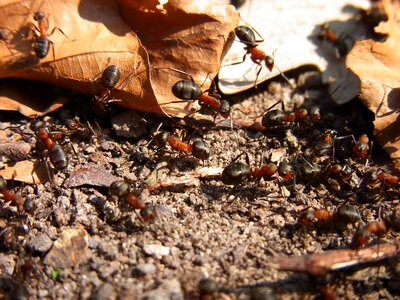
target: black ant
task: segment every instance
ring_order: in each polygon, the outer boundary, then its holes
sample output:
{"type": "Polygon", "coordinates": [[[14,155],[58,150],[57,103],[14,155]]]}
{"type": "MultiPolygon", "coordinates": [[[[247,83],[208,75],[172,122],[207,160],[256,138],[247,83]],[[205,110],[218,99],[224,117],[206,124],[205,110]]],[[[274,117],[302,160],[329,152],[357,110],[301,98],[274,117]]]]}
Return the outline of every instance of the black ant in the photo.
{"type": "Polygon", "coordinates": [[[37,121],[31,124],[31,129],[34,131],[37,138],[41,145],[46,149],[48,158],[54,167],[57,171],[64,170],[68,166],[69,162],[68,156],[65,150],[55,141],[46,125],[43,121],[37,121]]]}
{"type": "Polygon", "coordinates": [[[384,216],[383,220],[379,220],[371,222],[364,226],[358,229],[355,233],[352,240],[352,248],[357,249],[361,247],[367,243],[371,238],[374,235],[379,237],[387,233],[390,229],[394,231],[400,231],[400,211],[396,210],[384,216]]]}
{"type": "Polygon", "coordinates": [[[289,80],[280,70],[275,64],[274,58],[258,48],[260,42],[261,44],[265,40],[262,38],[258,40],[256,39],[255,32],[261,37],[259,33],[255,29],[245,25],[241,25],[236,27],[234,31],[240,42],[244,44],[246,52],[243,57],[242,61],[230,64],[231,65],[235,65],[243,63],[245,60],[247,55],[249,54],[251,59],[254,63],[258,65],[258,68],[255,81],[255,87],[257,87],[257,83],[259,75],[262,69],[261,62],[264,62],[267,68],[271,72],[274,67],[277,68],[283,78],[292,86],[289,80]]]}
{"type": "Polygon", "coordinates": [[[210,154],[210,148],[207,142],[201,139],[197,139],[191,144],[186,143],[179,139],[165,132],[163,132],[156,135],[153,139],[154,144],[159,147],[164,147],[168,143],[172,149],[180,152],[187,153],[192,153],[193,156],[201,160],[205,160],[209,158],[210,154]]]}
{"type": "Polygon", "coordinates": [[[33,47],[36,55],[40,60],[46,57],[50,49],[50,45],[52,46],[53,56],[53,60],[55,60],[54,45],[52,41],[48,37],[52,35],[56,30],[60,31],[65,37],[69,39],[61,29],[55,26],[50,33],[48,33],[49,27],[49,23],[48,18],[46,18],[44,12],[39,11],[35,13],[33,17],[36,22],[38,26],[32,24],[35,30],[33,30],[34,36],[33,47]]]}
{"type": "Polygon", "coordinates": [[[193,77],[189,74],[185,72],[178,69],[172,68],[166,68],[171,70],[188,76],[191,80],[181,80],[175,83],[172,87],[172,92],[175,97],[180,99],[183,101],[174,101],[163,104],[197,101],[202,108],[209,108],[213,110],[216,114],[220,114],[224,119],[230,117],[231,107],[228,101],[221,100],[221,95],[219,95],[213,81],[213,85],[208,90],[202,91],[200,86],[195,82],[193,77]]]}
{"type": "Polygon", "coordinates": [[[115,196],[129,204],[129,205],[135,209],[140,209],[140,214],[142,218],[145,222],[153,223],[156,217],[157,217],[157,213],[153,205],[145,204],[143,200],[139,197],[136,197],[130,190],[129,184],[124,181],[115,181],[110,185],[109,190],[110,194],[115,196]]]}
{"type": "Polygon", "coordinates": [[[283,180],[292,180],[294,177],[294,172],[291,166],[286,162],[281,162],[278,166],[272,162],[265,165],[260,168],[254,168],[252,169],[249,165],[249,158],[247,153],[244,153],[246,156],[246,163],[236,162],[236,161],[243,153],[238,156],[238,157],[234,159],[232,163],[225,167],[221,175],[221,180],[224,184],[229,185],[237,185],[241,183],[246,179],[252,177],[258,180],[262,178],[265,180],[271,180],[273,175],[278,172],[278,173],[283,180]]]}

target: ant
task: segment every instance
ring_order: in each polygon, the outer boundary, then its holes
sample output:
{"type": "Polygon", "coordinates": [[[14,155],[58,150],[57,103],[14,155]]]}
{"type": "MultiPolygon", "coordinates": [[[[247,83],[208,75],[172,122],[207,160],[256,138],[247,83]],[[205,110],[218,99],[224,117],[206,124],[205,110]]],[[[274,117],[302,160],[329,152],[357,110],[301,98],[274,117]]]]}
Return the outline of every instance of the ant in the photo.
{"type": "Polygon", "coordinates": [[[263,127],[268,128],[281,126],[286,123],[286,124],[290,123],[297,122],[304,120],[308,118],[312,120],[321,120],[321,115],[319,107],[315,106],[311,107],[308,111],[306,108],[299,108],[292,112],[286,112],[280,109],[276,109],[270,110],[275,106],[281,102],[283,108],[283,102],[281,101],[274,104],[268,108],[266,113],[263,115],[262,122],[263,127]]]}
{"type": "Polygon", "coordinates": [[[25,201],[21,196],[16,194],[12,191],[8,189],[7,188],[7,183],[4,177],[0,175],[0,194],[2,194],[5,202],[9,202],[17,207],[18,212],[23,212],[24,210],[25,205],[25,201]]]}
{"type": "Polygon", "coordinates": [[[274,58],[272,56],[266,55],[264,51],[258,49],[259,43],[265,42],[263,38],[257,40],[255,34],[256,32],[261,38],[261,36],[255,29],[245,25],[240,25],[235,28],[234,31],[240,42],[244,44],[246,52],[243,57],[242,61],[230,64],[231,65],[235,65],[243,63],[245,60],[247,55],[249,54],[251,59],[254,63],[258,65],[258,68],[255,81],[255,87],[257,87],[257,83],[259,75],[262,69],[261,63],[263,60],[267,68],[271,72],[274,67],[278,70],[283,78],[292,86],[289,80],[280,70],[275,64],[274,58]]]}
{"type": "Polygon", "coordinates": [[[8,50],[11,54],[13,56],[15,56],[8,45],[9,42],[11,38],[10,35],[9,30],[8,30],[4,28],[0,28],[0,41],[6,46],[8,50]]]}
{"type": "Polygon", "coordinates": [[[216,113],[215,118],[217,114],[221,115],[225,119],[230,116],[231,108],[230,104],[225,100],[221,100],[221,95],[219,95],[213,81],[213,86],[206,90],[202,91],[200,86],[195,82],[193,77],[189,74],[181,70],[173,68],[167,68],[173,71],[189,76],[190,80],[181,80],[175,83],[172,87],[172,92],[175,97],[182,100],[165,103],[164,104],[174,103],[191,102],[197,101],[202,108],[201,110],[206,108],[210,108],[216,113]]]}
{"type": "Polygon", "coordinates": [[[340,58],[340,57],[344,57],[349,51],[354,41],[349,35],[343,32],[338,36],[337,36],[327,23],[325,23],[320,26],[320,31],[317,35],[317,38],[321,40],[325,40],[330,43],[334,46],[337,52],[337,56],[340,58]],[[347,40],[351,40],[351,44],[346,42],[347,40]]]}
{"type": "Polygon", "coordinates": [[[143,221],[146,222],[153,223],[157,215],[156,210],[153,205],[145,204],[143,200],[139,196],[139,198],[134,195],[130,190],[129,184],[124,181],[115,181],[110,185],[109,190],[110,194],[119,198],[117,199],[123,200],[135,209],[139,209],[143,221]]]}
{"type": "Polygon", "coordinates": [[[111,91],[120,80],[120,71],[118,67],[114,65],[109,65],[111,66],[106,67],[102,73],[100,81],[100,87],[93,99],[96,108],[95,112],[106,112],[109,101],[110,103],[109,98],[111,91]]]}
{"type": "Polygon", "coordinates": [[[357,249],[368,243],[372,236],[374,235],[379,237],[387,233],[390,229],[394,231],[400,231],[400,212],[396,210],[392,213],[386,214],[383,220],[379,220],[371,222],[364,226],[358,229],[355,233],[352,240],[352,249],[357,249]]]}
{"type": "Polygon", "coordinates": [[[48,129],[46,125],[43,121],[37,121],[32,123],[30,127],[34,131],[39,143],[46,149],[46,154],[55,169],[59,171],[64,170],[68,166],[69,162],[68,156],[64,149],[58,144],[56,142],[48,129]]]}
{"type": "Polygon", "coordinates": [[[156,135],[153,139],[154,144],[159,147],[164,147],[168,143],[172,149],[180,152],[187,153],[192,153],[193,156],[201,160],[205,160],[209,158],[210,154],[210,148],[207,142],[201,139],[196,139],[192,144],[188,144],[177,138],[165,132],[163,132],[156,135]]]}
{"type": "Polygon", "coordinates": [[[69,39],[67,35],[58,27],[54,27],[50,33],[48,33],[49,27],[49,22],[44,13],[38,10],[33,17],[36,22],[37,22],[37,26],[33,24],[32,25],[34,29],[33,32],[34,35],[33,48],[36,55],[40,60],[46,57],[50,49],[50,45],[52,46],[53,60],[55,60],[54,44],[48,37],[52,35],[56,30],[60,31],[65,37],[69,39]]]}
{"type": "Polygon", "coordinates": [[[305,226],[316,225],[316,224],[321,225],[330,223],[339,227],[347,224],[354,223],[361,220],[361,216],[360,212],[356,206],[346,204],[341,206],[335,211],[331,212],[325,209],[317,209],[310,207],[304,210],[301,214],[298,219],[297,224],[305,226]]]}
{"type": "Polygon", "coordinates": [[[268,180],[273,180],[272,176],[276,173],[280,175],[283,180],[290,180],[294,178],[294,172],[291,166],[286,162],[281,162],[278,166],[272,162],[265,165],[260,168],[254,168],[252,169],[249,165],[249,158],[247,153],[244,153],[246,156],[246,163],[236,162],[236,161],[243,153],[232,161],[232,163],[225,167],[221,175],[221,181],[226,185],[237,185],[243,182],[246,178],[252,177],[258,180],[262,178],[267,181],[268,180]]]}

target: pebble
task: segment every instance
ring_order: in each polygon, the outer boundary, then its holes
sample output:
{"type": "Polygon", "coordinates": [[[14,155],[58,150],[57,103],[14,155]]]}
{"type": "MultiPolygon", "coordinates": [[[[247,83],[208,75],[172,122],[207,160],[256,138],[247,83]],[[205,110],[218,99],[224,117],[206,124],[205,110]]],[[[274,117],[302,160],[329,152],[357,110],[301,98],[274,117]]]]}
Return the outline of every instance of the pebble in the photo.
{"type": "Polygon", "coordinates": [[[62,231],[61,235],[54,243],[51,249],[47,254],[44,260],[44,264],[57,268],[62,269],[77,266],[88,258],[89,253],[88,248],[88,235],[84,228],[78,228],[76,229],[66,229],[62,231]]]}
{"type": "Polygon", "coordinates": [[[155,257],[159,259],[161,259],[163,256],[171,254],[170,253],[170,248],[157,244],[146,244],[143,246],[143,250],[147,255],[155,257]]]}
{"type": "Polygon", "coordinates": [[[108,283],[104,283],[98,287],[90,299],[95,300],[110,300],[117,299],[117,292],[112,284],[108,283]]]}
{"type": "Polygon", "coordinates": [[[53,244],[53,242],[47,235],[43,233],[39,233],[39,234],[29,240],[28,245],[29,248],[35,252],[39,253],[40,255],[44,254],[49,251],[53,244]]]}
{"type": "MultiPolygon", "coordinates": [[[[13,256],[0,253],[0,270],[4,271],[6,274],[11,275],[14,273],[15,265],[15,260],[13,256]]],[[[0,272],[0,275],[2,276],[5,274],[2,272],[0,272]]]]}
{"type": "Polygon", "coordinates": [[[156,267],[154,264],[148,263],[141,263],[137,264],[135,269],[133,270],[133,274],[136,275],[146,275],[154,273],[156,271],[156,267]]]}
{"type": "Polygon", "coordinates": [[[158,300],[171,299],[176,300],[183,299],[183,293],[179,281],[175,279],[170,279],[172,280],[166,280],[162,281],[160,285],[154,290],[148,292],[144,294],[142,298],[148,300],[158,300]]]}

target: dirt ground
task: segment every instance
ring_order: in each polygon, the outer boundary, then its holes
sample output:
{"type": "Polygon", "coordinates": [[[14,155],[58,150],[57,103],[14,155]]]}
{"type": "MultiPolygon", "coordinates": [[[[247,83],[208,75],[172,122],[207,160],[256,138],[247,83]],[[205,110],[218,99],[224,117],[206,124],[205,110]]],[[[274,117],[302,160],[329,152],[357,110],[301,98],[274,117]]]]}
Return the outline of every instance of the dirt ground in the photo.
{"type": "MultiPolygon", "coordinates": [[[[97,122],[79,104],[71,103],[52,115],[51,123],[63,128],[66,119],[78,116],[84,127],[89,122],[94,131],[88,137],[70,131],[61,140],[70,160],[66,170],[56,172],[50,182],[34,185],[8,181],[8,187],[35,207],[32,213],[18,211],[7,203],[0,208],[2,225],[0,262],[1,266],[0,290],[4,299],[199,299],[199,282],[206,277],[218,284],[213,295],[203,292],[202,299],[312,299],[334,295],[338,298],[357,299],[399,298],[399,277],[390,267],[395,263],[382,260],[378,264],[340,270],[321,277],[313,277],[304,273],[282,272],[271,266],[270,259],[278,255],[305,255],[335,249],[349,249],[357,228],[390,212],[398,205],[398,189],[379,183],[367,184],[364,174],[373,169],[393,173],[384,152],[375,144],[370,159],[355,159],[351,151],[354,143],[351,137],[336,140],[335,145],[316,155],[318,141],[327,129],[335,130],[338,137],[352,134],[356,137],[365,132],[372,138],[372,115],[356,100],[337,108],[330,100],[323,85],[300,83],[295,91],[280,79],[260,85],[249,92],[227,98],[233,105],[235,124],[260,116],[270,106],[280,100],[284,102],[286,113],[300,107],[321,106],[321,120],[313,121],[308,119],[268,129],[228,127],[216,120],[217,126],[201,124],[127,111],[113,107],[109,117],[97,122]],[[214,172],[219,173],[241,153],[248,153],[251,169],[270,161],[290,163],[295,173],[294,179],[285,180],[276,173],[271,180],[244,179],[238,186],[224,185],[218,176],[206,176],[214,172]],[[168,145],[163,149],[157,148],[151,140],[162,121],[161,131],[183,135],[186,142],[202,137],[209,145],[212,153],[207,161],[200,161],[189,154],[177,153],[168,145]],[[335,212],[343,205],[352,205],[360,210],[360,219],[347,225],[334,221],[306,226],[298,225],[298,218],[306,208],[312,207],[335,212]],[[126,180],[140,199],[155,206],[158,215],[154,223],[145,223],[125,201],[109,194],[108,187],[114,180],[126,180]],[[335,161],[351,170],[345,175],[331,176],[327,170],[335,161]],[[174,185],[149,191],[145,183],[152,173],[152,183],[172,181],[174,185]],[[304,165],[315,168],[310,174],[305,174],[304,165]],[[178,184],[185,175],[190,184],[178,184]],[[206,173],[199,179],[200,168],[206,173]]],[[[35,144],[34,134],[29,128],[29,121],[16,114],[2,113],[0,127],[10,136],[19,132],[32,149],[27,159],[39,163],[42,151],[35,144]]],[[[395,242],[399,235],[391,229],[378,240],[374,235],[367,244],[395,242]]],[[[294,74],[288,74],[294,84],[309,73],[302,70],[294,74]]],[[[2,155],[2,166],[12,164],[13,157],[2,155]]],[[[246,162],[246,156],[242,155],[237,161],[246,162]]]]}

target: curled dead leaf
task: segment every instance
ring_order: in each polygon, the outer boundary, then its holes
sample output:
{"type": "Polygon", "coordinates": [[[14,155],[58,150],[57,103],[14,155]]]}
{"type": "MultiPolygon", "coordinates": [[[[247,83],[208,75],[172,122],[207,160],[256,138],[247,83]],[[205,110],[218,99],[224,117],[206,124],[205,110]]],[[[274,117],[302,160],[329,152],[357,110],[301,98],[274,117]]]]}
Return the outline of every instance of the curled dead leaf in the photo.
{"type": "Polygon", "coordinates": [[[348,56],[346,62],[347,67],[359,77],[360,83],[360,97],[366,106],[375,113],[375,120],[374,122],[376,139],[387,152],[393,160],[397,169],[400,170],[400,142],[399,138],[400,126],[399,118],[400,108],[399,95],[400,97],[400,32],[398,29],[400,18],[400,4],[389,1],[382,1],[384,7],[388,14],[388,22],[381,22],[377,28],[377,32],[389,34],[388,38],[383,42],[376,42],[372,40],[358,41],[348,56]]]}
{"type": "MultiPolygon", "coordinates": [[[[226,48],[228,35],[238,23],[238,14],[229,6],[223,5],[213,6],[210,2],[186,1],[171,1],[165,4],[165,8],[160,7],[158,1],[118,1],[120,6],[112,0],[58,1],[37,2],[8,1],[0,5],[0,28],[8,34],[0,50],[0,78],[18,78],[48,82],[60,86],[82,93],[92,95],[99,87],[96,82],[105,68],[112,64],[118,66],[121,73],[121,79],[112,92],[111,97],[119,100],[116,104],[133,109],[158,113],[166,112],[175,115],[186,115],[185,105],[175,105],[170,109],[166,107],[161,108],[158,104],[175,100],[170,89],[180,74],[171,74],[170,70],[157,71],[149,66],[180,69],[192,75],[197,82],[201,83],[210,75],[215,75],[226,48]],[[50,34],[55,27],[59,28],[49,38],[52,43],[48,54],[40,60],[34,55],[32,45],[35,37],[33,28],[33,11],[43,11],[50,22],[46,34],[50,34]]],[[[3,97],[1,109],[9,109],[12,102],[6,103],[6,99],[15,100],[12,95],[3,97]]],[[[27,98],[17,100],[28,108],[27,98]]],[[[36,114],[43,114],[43,111],[35,109],[36,114]]],[[[26,111],[19,107],[20,112],[26,111]]]]}

